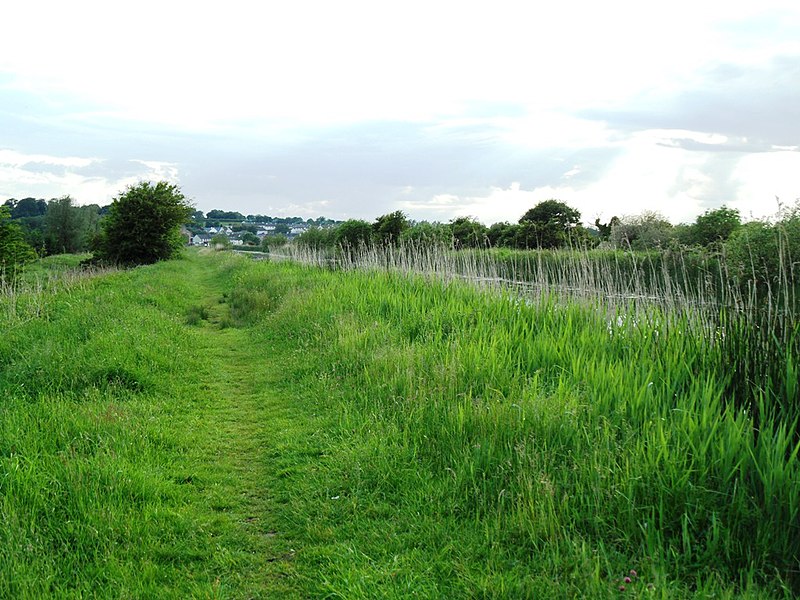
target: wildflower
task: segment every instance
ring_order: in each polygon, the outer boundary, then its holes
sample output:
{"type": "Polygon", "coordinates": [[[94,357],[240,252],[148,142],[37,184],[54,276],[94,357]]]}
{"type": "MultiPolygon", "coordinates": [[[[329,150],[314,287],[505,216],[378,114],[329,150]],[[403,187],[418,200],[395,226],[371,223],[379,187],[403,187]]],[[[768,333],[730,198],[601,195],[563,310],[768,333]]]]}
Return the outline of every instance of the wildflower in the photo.
{"type": "Polygon", "coordinates": [[[627,576],[625,578],[624,576],[623,582],[627,584],[631,583],[632,581],[631,577],[627,576]]]}

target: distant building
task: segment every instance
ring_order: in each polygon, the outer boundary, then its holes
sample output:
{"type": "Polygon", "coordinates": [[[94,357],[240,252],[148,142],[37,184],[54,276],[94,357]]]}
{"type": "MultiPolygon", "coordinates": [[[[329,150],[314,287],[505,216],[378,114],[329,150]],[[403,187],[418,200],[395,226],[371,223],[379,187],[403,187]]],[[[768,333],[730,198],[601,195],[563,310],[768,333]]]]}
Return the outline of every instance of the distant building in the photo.
{"type": "Polygon", "coordinates": [[[208,233],[203,233],[201,234],[195,234],[190,240],[190,245],[199,246],[209,246],[211,240],[213,236],[208,233]]]}

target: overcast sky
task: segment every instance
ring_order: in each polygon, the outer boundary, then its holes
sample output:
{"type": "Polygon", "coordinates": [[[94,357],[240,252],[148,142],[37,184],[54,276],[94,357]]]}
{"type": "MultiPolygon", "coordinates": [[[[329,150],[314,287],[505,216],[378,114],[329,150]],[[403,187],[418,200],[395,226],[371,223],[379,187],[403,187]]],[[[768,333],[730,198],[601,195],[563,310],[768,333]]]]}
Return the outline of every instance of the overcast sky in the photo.
{"type": "Polygon", "coordinates": [[[553,3],[488,1],[269,1],[183,2],[166,0],[41,2],[29,0],[4,6],[0,51],[0,199],[71,195],[79,204],[107,204],[127,185],[142,180],[175,181],[201,211],[218,208],[250,214],[367,219],[398,209],[413,218],[444,221],[469,214],[487,223],[516,220],[539,201],[557,197],[580,210],[586,222],[655,209],[677,223],[724,204],[756,217],[775,213],[777,197],[789,205],[800,195],[800,3],[795,0],[675,0],[668,2],[562,0],[553,3]]]}

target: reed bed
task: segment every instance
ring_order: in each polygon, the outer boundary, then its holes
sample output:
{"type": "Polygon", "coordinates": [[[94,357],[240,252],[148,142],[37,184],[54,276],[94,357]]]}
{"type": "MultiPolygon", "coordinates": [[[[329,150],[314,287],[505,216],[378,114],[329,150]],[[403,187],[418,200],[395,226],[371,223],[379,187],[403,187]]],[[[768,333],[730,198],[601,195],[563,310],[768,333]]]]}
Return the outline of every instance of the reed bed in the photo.
{"type": "MultiPolygon", "coordinates": [[[[675,252],[630,252],[579,250],[542,251],[475,250],[456,252],[445,246],[412,243],[395,246],[362,246],[357,249],[340,249],[335,253],[289,245],[280,257],[304,264],[342,270],[387,271],[417,275],[449,281],[457,277],[477,286],[492,288],[534,304],[552,299],[565,303],[578,302],[602,314],[611,328],[619,322],[629,325],[648,322],[657,327],[655,335],[688,334],[701,337],[726,368],[724,388],[725,401],[757,413],[776,413],[784,422],[795,423],[800,415],[800,386],[797,382],[800,351],[800,275],[786,243],[779,244],[778,270],[769,277],[757,277],[756,268],[729,265],[724,257],[675,252]]],[[[793,434],[800,441],[800,431],[795,426],[793,434]]]]}

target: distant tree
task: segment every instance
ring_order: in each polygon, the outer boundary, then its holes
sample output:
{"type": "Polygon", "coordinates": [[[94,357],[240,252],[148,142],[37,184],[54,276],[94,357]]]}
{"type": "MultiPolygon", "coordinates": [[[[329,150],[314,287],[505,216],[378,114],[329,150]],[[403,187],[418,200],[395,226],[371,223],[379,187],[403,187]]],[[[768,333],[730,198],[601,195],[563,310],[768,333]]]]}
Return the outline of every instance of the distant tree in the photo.
{"type": "Polygon", "coordinates": [[[213,236],[210,241],[210,246],[217,250],[222,250],[230,248],[232,244],[228,236],[223,233],[218,233],[213,236]]]}
{"type": "Polygon", "coordinates": [[[680,245],[687,246],[695,245],[694,232],[694,224],[680,223],[676,225],[673,225],[672,229],[673,237],[680,245]]]}
{"type": "Polygon", "coordinates": [[[368,245],[371,243],[373,232],[371,224],[363,220],[352,219],[346,221],[338,226],[334,231],[334,238],[336,244],[346,249],[356,249],[362,246],[368,245]]]}
{"type": "Polygon", "coordinates": [[[102,228],[95,246],[95,258],[103,261],[127,265],[147,264],[175,257],[184,243],[180,230],[182,225],[190,219],[193,209],[176,185],[162,181],[157,183],[143,182],[129,187],[114,200],[106,217],[102,222],[102,228]]]}
{"type": "Polygon", "coordinates": [[[245,220],[245,218],[241,213],[234,211],[225,211],[217,209],[214,209],[206,213],[206,219],[221,221],[234,221],[241,222],[245,220]]]}
{"type": "Polygon", "coordinates": [[[289,224],[283,223],[279,223],[275,225],[275,233],[277,234],[281,234],[285,235],[289,234],[291,230],[291,226],[289,224]]]}
{"type": "Polygon", "coordinates": [[[335,245],[335,237],[334,230],[329,228],[324,229],[313,226],[295,238],[295,244],[316,250],[331,248],[335,245]]]}
{"type": "Polygon", "coordinates": [[[489,230],[481,223],[470,217],[460,217],[451,220],[450,225],[455,247],[460,248],[473,248],[486,247],[488,240],[487,235],[489,230]]]}
{"type": "Polygon", "coordinates": [[[569,239],[571,230],[580,223],[580,212],[570,207],[563,202],[553,199],[542,202],[530,209],[520,218],[519,222],[523,227],[522,238],[526,247],[555,248],[565,245],[569,239]]]}
{"type": "Polygon", "coordinates": [[[19,225],[24,237],[25,242],[33,248],[40,254],[46,254],[47,250],[46,246],[45,233],[44,216],[39,216],[35,217],[30,217],[14,220],[15,224],[19,225]]]}
{"type": "Polygon", "coordinates": [[[776,223],[756,220],[741,225],[734,230],[724,245],[728,264],[732,266],[742,281],[753,281],[762,285],[774,285],[797,278],[797,261],[800,256],[800,203],[795,208],[785,211],[776,223]]]}
{"type": "Polygon", "coordinates": [[[437,222],[420,221],[415,223],[401,233],[400,240],[403,242],[408,242],[420,245],[434,245],[452,247],[453,243],[453,235],[450,225],[437,222]]]}
{"type": "Polygon", "coordinates": [[[398,242],[402,233],[411,226],[404,212],[400,211],[395,211],[378,217],[372,226],[376,236],[382,243],[389,244],[394,244],[398,242]]]}
{"type": "Polygon", "coordinates": [[[0,211],[0,282],[5,283],[13,282],[22,271],[25,264],[35,259],[36,255],[32,248],[25,242],[23,234],[19,226],[10,221],[11,211],[7,206],[1,206],[0,211]]]}
{"type": "Polygon", "coordinates": [[[263,251],[268,252],[273,249],[278,248],[285,246],[288,242],[288,238],[283,234],[276,234],[272,235],[268,235],[263,237],[261,244],[263,251]]]}
{"type": "Polygon", "coordinates": [[[507,222],[495,223],[489,227],[486,234],[489,244],[493,247],[515,247],[518,233],[521,226],[516,224],[511,224],[507,222]]]}
{"type": "Polygon", "coordinates": [[[250,231],[247,231],[242,234],[241,238],[244,243],[250,245],[259,245],[260,240],[256,234],[250,231]]]}
{"type": "Polygon", "coordinates": [[[661,248],[666,248],[675,237],[675,233],[670,222],[658,212],[650,211],[645,211],[639,215],[625,217],[617,224],[612,227],[610,241],[615,247],[624,249],[643,250],[661,248]]]}
{"type": "Polygon", "coordinates": [[[690,231],[690,238],[693,243],[704,246],[708,246],[715,243],[720,243],[725,241],[730,237],[733,232],[741,226],[741,219],[739,211],[722,206],[722,207],[705,211],[702,215],[698,216],[690,231]]]}
{"type": "Polygon", "coordinates": [[[52,200],[48,203],[44,221],[45,225],[45,241],[47,250],[49,254],[75,253],[83,249],[86,241],[85,213],[73,204],[73,199],[67,195],[57,199],[52,200]]]}
{"type": "Polygon", "coordinates": [[[47,204],[43,199],[25,198],[21,200],[15,200],[13,199],[6,201],[5,205],[11,209],[11,218],[16,220],[24,218],[42,216],[46,213],[47,208],[47,204]]]}
{"type": "Polygon", "coordinates": [[[620,220],[617,216],[613,216],[608,223],[604,224],[600,222],[600,217],[596,218],[594,223],[596,228],[599,233],[600,238],[604,241],[609,240],[611,233],[613,227],[619,224],[620,220]]]}

